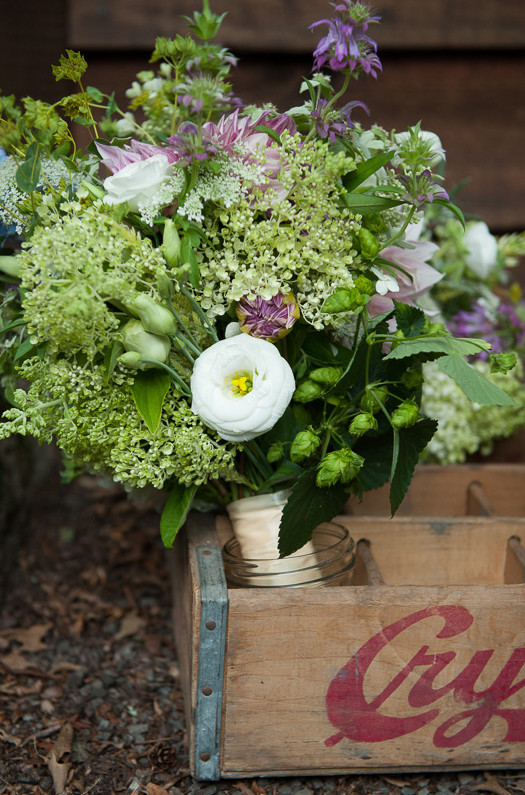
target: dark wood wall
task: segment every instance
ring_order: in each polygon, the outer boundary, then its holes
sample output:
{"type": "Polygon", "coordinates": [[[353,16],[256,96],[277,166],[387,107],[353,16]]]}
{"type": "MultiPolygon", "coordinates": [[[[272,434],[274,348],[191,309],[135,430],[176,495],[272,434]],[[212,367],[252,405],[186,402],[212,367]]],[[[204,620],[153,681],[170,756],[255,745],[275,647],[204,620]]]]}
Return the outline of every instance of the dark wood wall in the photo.
{"type": "MultiPolygon", "coordinates": [[[[467,177],[471,180],[460,196],[464,211],[482,216],[495,231],[518,230],[525,227],[525,0],[374,0],[374,11],[382,16],[382,24],[373,28],[385,70],[377,81],[365,77],[353,85],[353,98],[362,100],[370,107],[371,120],[387,127],[403,128],[418,121],[439,135],[447,151],[447,184],[451,186],[467,177]]],[[[0,49],[0,86],[5,93],[29,94],[53,101],[60,96],[66,86],[55,83],[50,67],[66,47],[82,50],[88,61],[87,83],[106,91],[115,89],[121,101],[136,72],[148,67],[148,57],[157,36],[187,31],[181,17],[200,5],[196,0],[23,0],[23,14],[20,4],[8,3],[3,9],[3,43],[0,49]]],[[[328,0],[211,0],[215,12],[229,11],[221,32],[221,41],[241,57],[234,75],[234,89],[247,102],[273,101],[281,111],[299,102],[298,88],[302,76],[311,72],[311,53],[323,28],[312,34],[307,25],[332,13],[328,0]]]]}

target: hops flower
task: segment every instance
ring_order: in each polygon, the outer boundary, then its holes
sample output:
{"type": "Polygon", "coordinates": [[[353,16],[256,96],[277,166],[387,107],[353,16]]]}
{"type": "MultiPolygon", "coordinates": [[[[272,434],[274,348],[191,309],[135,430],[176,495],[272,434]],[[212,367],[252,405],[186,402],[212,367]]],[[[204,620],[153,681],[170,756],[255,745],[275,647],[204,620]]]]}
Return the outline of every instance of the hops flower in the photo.
{"type": "Polygon", "coordinates": [[[287,408],[295,388],[295,383],[291,367],[270,342],[241,334],[218,342],[206,349],[196,361],[190,383],[193,399],[191,409],[207,426],[217,431],[218,435],[225,440],[237,442],[250,440],[271,429],[287,408]]]}

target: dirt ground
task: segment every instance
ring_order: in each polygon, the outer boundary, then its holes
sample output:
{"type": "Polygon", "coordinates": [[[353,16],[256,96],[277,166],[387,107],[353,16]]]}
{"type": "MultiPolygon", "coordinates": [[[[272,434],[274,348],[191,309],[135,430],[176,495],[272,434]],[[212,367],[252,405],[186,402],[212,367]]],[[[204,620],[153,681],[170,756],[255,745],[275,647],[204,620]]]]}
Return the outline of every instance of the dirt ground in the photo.
{"type": "Polygon", "coordinates": [[[189,773],[182,698],[170,620],[170,594],[165,551],[160,543],[157,512],[132,504],[119,488],[102,486],[94,478],[84,477],[66,487],[53,474],[35,497],[0,616],[0,795],[39,795],[44,792],[71,795],[127,793],[134,795],[179,795],[185,793],[240,795],[332,795],[355,794],[430,795],[440,793],[514,795],[525,792],[525,770],[504,771],[345,777],[252,779],[214,783],[194,782],[189,773]]]}

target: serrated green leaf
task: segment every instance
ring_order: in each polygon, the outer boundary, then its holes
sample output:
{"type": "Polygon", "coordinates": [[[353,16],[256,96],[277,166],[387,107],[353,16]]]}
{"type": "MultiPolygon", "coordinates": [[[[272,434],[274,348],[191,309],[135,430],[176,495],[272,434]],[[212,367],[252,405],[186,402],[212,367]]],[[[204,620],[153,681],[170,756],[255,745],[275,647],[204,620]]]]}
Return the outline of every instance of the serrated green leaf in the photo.
{"type": "Polygon", "coordinates": [[[394,151],[389,151],[374,156],[364,162],[359,164],[355,170],[351,172],[343,178],[343,184],[348,191],[352,191],[361,184],[369,177],[390,161],[394,155],[394,151]]]}
{"type": "Polygon", "coordinates": [[[197,486],[186,487],[180,484],[176,484],[172,489],[161,515],[160,524],[161,539],[165,547],[171,548],[173,544],[178,532],[182,526],[192,505],[193,499],[197,490],[197,486]]]}
{"type": "Polygon", "coordinates": [[[160,421],[163,404],[170,387],[171,381],[169,373],[153,368],[149,370],[137,372],[132,388],[132,392],[135,404],[140,415],[153,435],[156,431],[160,421]]]}
{"type": "Polygon", "coordinates": [[[372,437],[368,435],[354,445],[355,451],[363,456],[364,463],[359,473],[359,482],[362,490],[367,491],[379,488],[389,481],[391,473],[391,467],[393,443],[393,437],[391,432],[376,437],[372,437]]]}
{"type": "Polygon", "coordinates": [[[437,363],[440,370],[451,377],[460,387],[467,397],[474,402],[485,405],[518,405],[505,391],[498,387],[469,364],[460,355],[450,355],[438,359],[437,363]]]}
{"type": "Polygon", "coordinates": [[[403,204],[403,200],[395,200],[370,194],[354,193],[351,192],[343,194],[343,199],[347,207],[353,211],[364,216],[372,213],[376,213],[382,210],[392,208],[403,204]]]}
{"type": "Polygon", "coordinates": [[[392,515],[394,515],[404,498],[420,456],[437,429],[437,421],[430,419],[422,419],[410,428],[403,428],[398,431],[399,452],[394,470],[391,478],[390,491],[390,502],[392,515]]]}
{"type": "Polygon", "coordinates": [[[481,339],[469,338],[456,338],[449,336],[440,336],[436,337],[410,338],[401,342],[384,357],[385,360],[392,359],[400,359],[422,353],[436,353],[444,355],[456,355],[460,356],[476,354],[483,350],[490,350],[490,344],[481,339]]]}
{"type": "Polygon", "coordinates": [[[16,182],[19,189],[23,192],[30,193],[36,189],[40,178],[41,170],[41,163],[39,154],[40,148],[38,143],[34,141],[27,150],[25,160],[18,168],[16,172],[16,182]]]}
{"type": "Polygon", "coordinates": [[[423,311],[416,307],[394,301],[396,323],[397,329],[403,332],[406,338],[419,336],[424,330],[426,319],[423,311]]]}
{"type": "Polygon", "coordinates": [[[324,488],[316,487],[316,469],[310,469],[305,472],[296,480],[284,507],[280,524],[279,541],[279,551],[280,557],[286,557],[299,549],[311,539],[314,529],[323,522],[331,519],[341,511],[347,498],[347,492],[344,486],[340,484],[324,488]]]}

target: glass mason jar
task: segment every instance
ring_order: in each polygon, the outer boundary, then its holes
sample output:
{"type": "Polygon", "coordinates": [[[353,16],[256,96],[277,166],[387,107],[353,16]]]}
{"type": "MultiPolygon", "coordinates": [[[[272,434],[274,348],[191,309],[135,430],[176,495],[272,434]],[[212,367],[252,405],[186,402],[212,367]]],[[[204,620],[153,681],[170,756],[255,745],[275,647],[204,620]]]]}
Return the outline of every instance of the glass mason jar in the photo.
{"type": "Polygon", "coordinates": [[[259,559],[241,557],[238,539],[233,537],[227,541],[223,548],[223,559],[226,578],[229,585],[240,587],[322,587],[351,584],[355,565],[355,544],[346,527],[335,522],[326,522],[319,525],[314,531],[312,540],[314,551],[283,558],[278,557],[259,559]]]}

